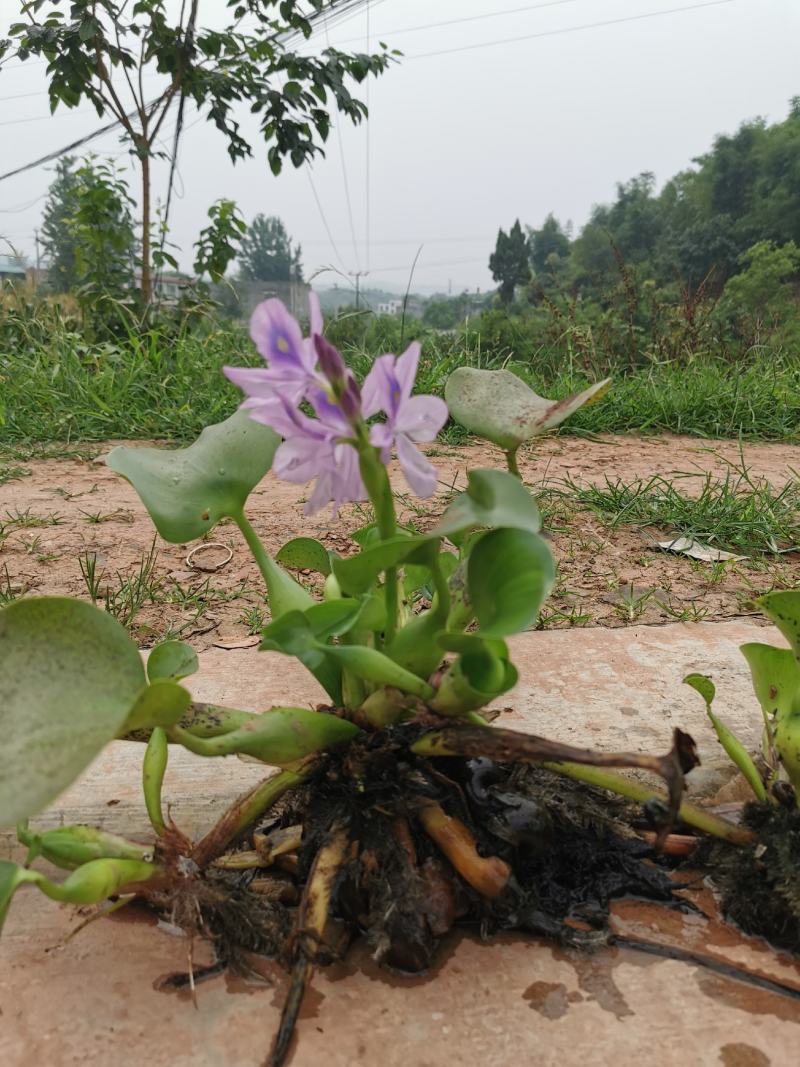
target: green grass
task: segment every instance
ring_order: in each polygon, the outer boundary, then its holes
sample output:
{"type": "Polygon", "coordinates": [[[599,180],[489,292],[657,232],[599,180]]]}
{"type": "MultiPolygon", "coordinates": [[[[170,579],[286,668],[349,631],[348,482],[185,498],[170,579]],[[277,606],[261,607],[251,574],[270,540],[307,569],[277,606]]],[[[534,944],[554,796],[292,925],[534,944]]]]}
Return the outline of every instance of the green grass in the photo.
{"type": "Polygon", "coordinates": [[[0,465],[0,486],[17,479],[28,476],[32,473],[31,469],[19,466],[4,465],[0,465]]]}
{"type": "MultiPolygon", "coordinates": [[[[71,331],[53,329],[45,342],[39,337],[20,345],[0,347],[0,457],[16,461],[55,454],[42,443],[92,441],[114,438],[159,438],[182,442],[194,438],[205,425],[225,419],[235,408],[241,397],[220,372],[225,363],[256,365],[260,363],[244,330],[233,325],[205,326],[202,332],[149,330],[130,334],[121,341],[88,344],[71,331]]],[[[800,358],[777,354],[751,358],[738,364],[706,357],[681,364],[653,365],[631,371],[608,371],[615,377],[613,388],[602,401],[580,411],[564,428],[569,433],[673,432],[698,436],[780,441],[800,441],[800,358]]],[[[417,390],[441,395],[449,373],[458,365],[500,365],[477,347],[466,349],[462,341],[432,334],[424,339],[417,390]]],[[[537,373],[537,365],[516,363],[508,365],[540,392],[557,399],[588,384],[586,379],[567,370],[537,373]]],[[[360,377],[370,366],[375,354],[351,347],[345,354],[360,377]]],[[[467,438],[463,429],[450,423],[441,437],[451,445],[467,438]]],[[[69,454],[81,459],[91,455],[73,447],[69,454]]]]}
{"type": "Polygon", "coordinates": [[[745,467],[731,467],[723,478],[685,474],[674,476],[669,480],[661,476],[627,482],[621,479],[606,479],[602,485],[579,486],[567,481],[562,491],[579,506],[595,513],[612,528],[622,525],[653,525],[691,537],[713,546],[749,555],[773,553],[800,545],[800,480],[791,480],[778,490],[762,479],[753,479],[745,467]]]}

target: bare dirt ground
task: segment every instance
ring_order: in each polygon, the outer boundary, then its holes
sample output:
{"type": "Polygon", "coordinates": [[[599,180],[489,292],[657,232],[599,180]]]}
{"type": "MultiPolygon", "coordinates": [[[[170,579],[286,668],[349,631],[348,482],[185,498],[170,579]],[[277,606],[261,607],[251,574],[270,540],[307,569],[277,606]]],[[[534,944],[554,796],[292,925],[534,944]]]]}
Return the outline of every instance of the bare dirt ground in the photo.
{"type": "MultiPolygon", "coordinates": [[[[133,488],[103,465],[109,445],[64,448],[65,458],[10,459],[0,451],[0,469],[19,468],[0,488],[0,597],[29,592],[89,597],[83,570],[93,561],[101,601],[107,592],[140,643],[147,646],[168,635],[189,640],[199,649],[251,642],[267,617],[259,574],[235,525],[221,523],[209,538],[225,548],[208,548],[186,563],[192,546],[168,545],[158,538],[133,488]],[[125,593],[154,546],[154,555],[139,587],[139,606],[125,593]],[[226,558],[229,548],[233,557],[219,570],[200,570],[226,558]]],[[[795,585],[800,579],[800,552],[715,566],[659,551],[654,542],[675,535],[675,530],[627,527],[611,529],[590,512],[576,510],[562,500],[545,508],[548,532],[559,569],[558,585],[543,614],[543,626],[658,624],[677,619],[712,621],[752,613],[752,598],[775,585],[795,585]]],[[[698,486],[706,472],[723,477],[732,465],[746,464],[752,477],[768,479],[778,489],[800,472],[800,445],[746,444],[741,453],[738,442],[679,437],[609,437],[593,440],[557,436],[540,442],[519,460],[524,480],[535,490],[559,485],[567,477],[580,486],[616,478],[633,479],[696,473],[698,486]]],[[[349,549],[348,533],[369,520],[364,508],[347,506],[334,521],[327,510],[309,518],[303,515],[304,489],[268,476],[250,497],[247,515],[271,552],[299,534],[320,538],[328,548],[345,554],[349,549]]],[[[464,487],[468,467],[502,466],[502,454],[486,446],[434,446],[428,452],[440,472],[441,493],[429,502],[401,496],[401,517],[425,529],[433,523],[453,491],[464,487]]],[[[681,479],[681,487],[691,493],[692,480],[681,479]]],[[[315,576],[300,575],[311,586],[315,576]]]]}

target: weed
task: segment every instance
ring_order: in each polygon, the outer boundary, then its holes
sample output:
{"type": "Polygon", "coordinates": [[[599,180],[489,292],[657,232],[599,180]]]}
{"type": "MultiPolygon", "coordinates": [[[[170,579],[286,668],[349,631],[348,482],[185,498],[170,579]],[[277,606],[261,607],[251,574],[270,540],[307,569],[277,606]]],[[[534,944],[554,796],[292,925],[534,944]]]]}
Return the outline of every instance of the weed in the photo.
{"type": "Polygon", "coordinates": [[[87,512],[81,508],[81,513],[84,517],[86,522],[90,524],[100,524],[112,521],[132,521],[130,514],[123,509],[116,509],[115,511],[107,513],[97,512],[87,512]]]}
{"type": "Polygon", "coordinates": [[[47,552],[42,543],[42,537],[35,537],[28,541],[20,539],[20,543],[27,553],[35,559],[37,563],[50,563],[54,559],[61,559],[61,552],[47,552]]]}
{"type": "Polygon", "coordinates": [[[754,480],[745,467],[731,469],[721,478],[713,475],[679,474],[673,482],[658,474],[645,481],[606,478],[603,485],[580,486],[570,481],[565,482],[566,491],[579,506],[591,510],[613,528],[623,525],[654,525],[670,529],[705,543],[746,554],[775,553],[800,543],[800,480],[791,480],[778,490],[764,479],[754,480]],[[682,479],[695,492],[682,492],[679,485],[682,479]]]}
{"type": "Polygon", "coordinates": [[[651,589],[647,590],[639,590],[631,583],[627,583],[619,588],[613,604],[613,609],[616,615],[624,622],[629,624],[638,620],[643,614],[654,595],[655,591],[651,589]]]}
{"type": "Polygon", "coordinates": [[[7,565],[4,565],[3,571],[0,574],[0,606],[8,604],[17,599],[19,594],[12,588],[11,580],[7,565]]]}
{"type": "Polygon", "coordinates": [[[62,524],[64,520],[59,514],[51,513],[47,516],[39,516],[32,513],[30,506],[23,511],[16,509],[12,512],[7,512],[5,516],[5,525],[23,528],[48,527],[62,524]]]}
{"type": "Polygon", "coordinates": [[[242,611],[239,617],[239,622],[247,628],[248,634],[253,635],[260,634],[266,624],[266,614],[263,608],[257,604],[242,611]]]}
{"type": "Polygon", "coordinates": [[[102,568],[98,570],[97,556],[89,551],[79,557],[79,565],[86,589],[93,603],[101,602],[107,612],[119,620],[125,627],[130,628],[141,610],[147,603],[157,603],[161,584],[155,574],[158,554],[154,540],[148,553],[141,557],[137,570],[131,575],[116,574],[116,585],[112,586],[106,580],[106,575],[102,568]]]}
{"type": "Polygon", "coordinates": [[[30,468],[15,466],[5,465],[0,467],[0,486],[5,484],[13,480],[19,479],[31,475],[32,472],[30,468]]]}
{"type": "Polygon", "coordinates": [[[676,621],[687,622],[700,622],[708,616],[710,610],[707,606],[699,605],[696,599],[689,600],[688,604],[676,605],[670,600],[665,601],[656,597],[656,602],[660,609],[672,619],[676,621]]]}
{"type": "MultiPolygon", "coordinates": [[[[220,421],[233,412],[241,396],[220,372],[225,363],[255,366],[260,362],[244,329],[233,324],[205,322],[202,329],[170,332],[157,325],[125,337],[110,354],[107,345],[84,343],[67,324],[55,319],[46,333],[4,353],[5,421],[0,429],[0,440],[9,459],[94,458],[99,450],[31,442],[98,441],[117,436],[191,441],[207,423],[220,421]]],[[[690,366],[679,360],[633,366],[612,357],[584,371],[562,346],[539,345],[510,362],[508,347],[499,340],[488,345],[474,329],[450,335],[426,332],[417,381],[419,391],[441,396],[449,373],[458,366],[509,367],[539,392],[558,399],[587,385],[590,377],[614,376],[613,399],[584,408],[573,417],[562,432],[582,434],[667,431],[705,437],[737,437],[768,440],[797,440],[800,421],[800,358],[779,348],[755,349],[735,364],[710,352],[693,358],[690,366]]],[[[368,371],[379,351],[389,351],[379,336],[367,336],[355,344],[342,343],[346,359],[360,375],[368,371]]],[[[440,435],[443,445],[463,443],[469,434],[451,422],[440,435]]]]}

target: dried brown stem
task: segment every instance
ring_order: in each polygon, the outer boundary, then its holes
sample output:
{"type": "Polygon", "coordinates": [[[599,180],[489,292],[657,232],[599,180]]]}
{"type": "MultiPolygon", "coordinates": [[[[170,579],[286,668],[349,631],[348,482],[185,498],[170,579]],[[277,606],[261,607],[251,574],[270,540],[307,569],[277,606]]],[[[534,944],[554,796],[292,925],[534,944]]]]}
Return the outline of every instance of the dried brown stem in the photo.
{"type": "Polygon", "coordinates": [[[195,847],[191,857],[201,870],[226,851],[229,845],[287,791],[302,783],[311,772],[311,766],[300,772],[285,771],[269,777],[248,792],[239,797],[218,822],[195,847]]]}
{"type": "Polygon", "coordinates": [[[323,941],[330,910],[335,880],[348,854],[349,838],[347,830],[342,826],[334,828],[315,858],[303,895],[298,914],[296,949],[297,957],[290,976],[290,982],[274,1044],[267,1062],[267,1067],[282,1067],[288,1054],[297,1019],[312,972],[319,946],[323,941]]]}
{"type": "Polygon", "coordinates": [[[658,833],[658,843],[662,842],[676,819],[684,789],[684,774],[699,763],[694,742],[689,735],[678,729],[673,731],[673,744],[669,752],[662,756],[622,752],[606,753],[572,746],[534,735],[506,729],[469,726],[452,726],[426,735],[412,746],[412,751],[423,756],[441,756],[488,757],[496,761],[537,763],[563,761],[598,767],[628,767],[651,771],[663,778],[668,787],[669,801],[668,817],[658,833]]]}

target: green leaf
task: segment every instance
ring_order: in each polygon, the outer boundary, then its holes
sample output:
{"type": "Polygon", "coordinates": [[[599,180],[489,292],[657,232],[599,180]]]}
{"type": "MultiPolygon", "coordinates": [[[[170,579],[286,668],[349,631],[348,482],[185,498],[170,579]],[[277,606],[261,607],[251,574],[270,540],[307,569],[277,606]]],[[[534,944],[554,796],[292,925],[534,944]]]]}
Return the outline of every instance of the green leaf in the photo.
{"type": "Polygon", "coordinates": [[[270,469],[275,452],[281,439],[274,431],[250,418],[244,411],[238,411],[224,422],[207,427],[191,446],[175,450],[116,447],[107,458],[108,466],[132,483],[162,537],[170,543],[185,543],[202,537],[223,518],[239,516],[249,494],[270,469]]]}
{"type": "Polygon", "coordinates": [[[432,687],[414,674],[399,665],[383,653],[375,649],[359,645],[339,645],[327,647],[327,654],[335,659],[346,669],[361,679],[383,685],[391,686],[424,699],[430,699],[434,694],[432,687]]]}
{"type": "Polygon", "coordinates": [[[715,698],[716,692],[715,685],[710,677],[697,673],[692,673],[683,678],[683,682],[693,688],[704,700],[708,708],[710,708],[715,698]]]}
{"type": "Polygon", "coordinates": [[[324,641],[332,637],[340,636],[348,632],[357,622],[364,609],[364,602],[353,598],[343,598],[316,603],[304,613],[314,637],[318,640],[324,641]]]}
{"type": "Polygon", "coordinates": [[[138,696],[123,725],[120,734],[124,734],[138,730],[171,726],[182,718],[191,703],[191,696],[185,688],[168,679],[158,679],[143,689],[138,696]]]}
{"type": "Polygon", "coordinates": [[[716,693],[715,685],[710,677],[697,673],[686,675],[683,681],[697,692],[704,700],[708,716],[719,741],[726,753],[750,785],[757,800],[763,802],[767,800],[767,794],[760,775],[750,754],[732,730],[713,711],[712,706],[716,693]]]}
{"type": "Polygon", "coordinates": [[[500,637],[519,632],[529,627],[536,620],[541,606],[555,582],[555,568],[552,555],[545,541],[538,535],[522,529],[497,529],[484,535],[473,548],[468,561],[467,576],[469,599],[483,634],[500,637]]]}
{"type": "Polygon", "coordinates": [[[152,860],[153,846],[140,844],[90,826],[82,825],[70,825],[42,831],[29,830],[25,825],[17,828],[18,841],[28,846],[29,852],[26,862],[27,867],[39,854],[54,865],[68,869],[73,869],[91,860],[101,858],[116,858],[146,861],[152,860]]]}
{"type": "Polygon", "coordinates": [[[117,736],[147,681],[138,649],[118,620],[90,604],[65,598],[42,597],[16,601],[0,612],[0,825],[14,825],[41,810],[75,780],[107,743],[117,736]]]}
{"type": "Polygon", "coordinates": [[[149,654],[146,667],[148,678],[152,682],[158,679],[165,679],[173,681],[178,681],[196,672],[199,668],[197,654],[191,646],[183,642],[174,640],[163,642],[155,646],[149,654]]]}
{"type": "Polygon", "coordinates": [[[170,736],[196,754],[209,757],[237,754],[248,755],[273,766],[288,767],[309,755],[352,740],[360,732],[354,724],[335,715],[318,713],[305,708],[277,708],[267,712],[233,732],[214,738],[201,739],[177,727],[170,731],[170,736]]]}
{"type": "Polygon", "coordinates": [[[754,642],[741,645],[740,649],[747,661],[750,668],[754,691],[765,716],[779,720],[794,713],[800,703],[800,667],[791,650],[754,642]]]}
{"type": "Polygon", "coordinates": [[[436,537],[398,535],[363,549],[358,554],[345,558],[333,556],[333,571],[343,592],[356,596],[367,592],[381,573],[404,562],[419,562],[425,557],[436,537]]]}
{"type": "Polygon", "coordinates": [[[774,623],[789,643],[796,657],[800,658],[800,589],[796,590],[777,591],[766,594],[755,602],[765,616],[774,623]]]}
{"type": "Polygon", "coordinates": [[[342,698],[342,669],[325,654],[326,647],[320,643],[315,635],[306,613],[301,611],[290,611],[268,625],[262,632],[262,641],[258,648],[263,651],[275,651],[295,657],[310,671],[323,687],[335,705],[341,704],[342,698]]]}
{"type": "Polygon", "coordinates": [[[331,564],[329,552],[322,543],[311,537],[297,537],[284,544],[275,557],[277,562],[294,569],[308,569],[327,576],[331,573],[331,564]]]}
{"type": "Polygon", "coordinates": [[[600,398],[610,385],[610,379],[599,382],[578,393],[559,401],[549,400],[538,395],[521,379],[508,370],[488,370],[460,367],[451,374],[445,386],[445,397],[451,416],[464,427],[506,450],[514,450],[521,444],[557,426],[581,407],[600,398]]]}
{"type": "Polygon", "coordinates": [[[482,707],[498,696],[512,688],[518,680],[518,674],[512,663],[503,655],[498,653],[496,642],[481,640],[472,643],[470,649],[457,657],[444,673],[435,699],[430,702],[433,709],[446,716],[459,716],[482,707]]]}
{"type": "Polygon", "coordinates": [[[519,479],[505,471],[486,469],[476,469],[468,472],[468,486],[447,509],[439,522],[430,532],[430,536],[445,536],[452,537],[478,527],[489,528],[505,527],[538,532],[541,527],[541,519],[535,500],[519,479]]]}

